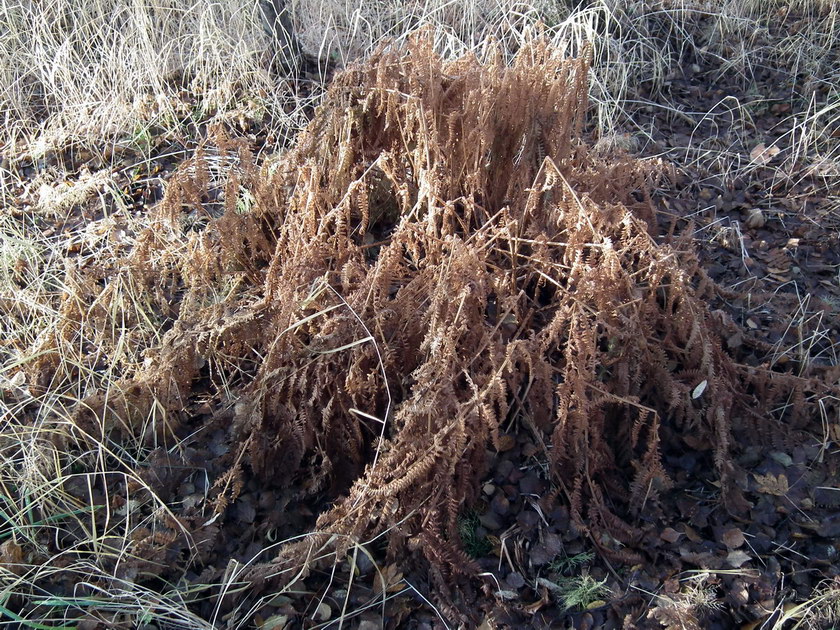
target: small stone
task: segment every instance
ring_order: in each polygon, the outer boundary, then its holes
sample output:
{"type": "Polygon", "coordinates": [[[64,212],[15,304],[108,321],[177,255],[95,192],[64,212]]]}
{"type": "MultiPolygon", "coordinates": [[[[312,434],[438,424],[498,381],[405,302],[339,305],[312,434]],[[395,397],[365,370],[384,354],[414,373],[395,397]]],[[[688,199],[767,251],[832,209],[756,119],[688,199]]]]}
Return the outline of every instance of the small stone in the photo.
{"type": "Polygon", "coordinates": [[[526,510],[517,514],[517,522],[524,532],[527,532],[535,528],[539,523],[539,517],[534,511],[526,510]]]}
{"type": "Polygon", "coordinates": [[[514,466],[510,460],[504,460],[499,463],[496,469],[494,477],[494,482],[498,484],[506,481],[514,466]]]}
{"type": "Polygon", "coordinates": [[[523,577],[520,573],[516,572],[511,572],[505,579],[506,584],[513,590],[519,589],[525,585],[525,581],[523,577]]]}
{"type": "Polygon", "coordinates": [[[820,526],[818,530],[818,535],[825,538],[834,539],[840,537],[840,515],[835,514],[824,519],[820,522],[820,526]]]}
{"type": "Polygon", "coordinates": [[[367,553],[366,554],[361,548],[356,555],[356,565],[359,575],[363,576],[369,574],[374,569],[374,565],[367,553]]]}
{"type": "Polygon", "coordinates": [[[252,502],[241,497],[234,505],[234,514],[236,519],[242,522],[249,524],[254,522],[256,515],[256,511],[252,502]]]}
{"type": "Polygon", "coordinates": [[[489,496],[493,495],[496,489],[495,485],[491,483],[486,483],[483,487],[483,491],[485,495],[489,496]]]}
{"type": "Polygon", "coordinates": [[[498,531],[502,526],[501,522],[498,516],[492,511],[489,511],[479,517],[479,521],[487,530],[492,531],[498,531]]]}
{"type": "Polygon", "coordinates": [[[508,514],[510,507],[510,503],[508,499],[502,493],[498,493],[491,501],[490,506],[492,511],[499,515],[503,516],[508,514]]]}
{"type": "Polygon", "coordinates": [[[523,477],[519,482],[519,489],[522,494],[539,495],[544,491],[544,485],[540,479],[534,474],[530,474],[523,477]]]}
{"type": "Polygon", "coordinates": [[[518,487],[510,484],[508,484],[501,487],[504,493],[510,501],[515,501],[519,499],[520,494],[518,490],[518,487]]]}

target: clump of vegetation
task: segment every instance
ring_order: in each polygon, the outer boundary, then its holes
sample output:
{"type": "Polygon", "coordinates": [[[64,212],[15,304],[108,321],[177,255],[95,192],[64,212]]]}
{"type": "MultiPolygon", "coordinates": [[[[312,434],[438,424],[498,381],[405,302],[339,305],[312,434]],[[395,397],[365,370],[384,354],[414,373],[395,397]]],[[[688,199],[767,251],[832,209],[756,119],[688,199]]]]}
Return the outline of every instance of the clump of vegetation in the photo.
{"type": "Polygon", "coordinates": [[[606,586],[606,580],[597,580],[588,574],[562,579],[557,586],[557,591],[565,609],[583,610],[596,604],[609,594],[609,590],[606,586]]]}
{"type": "Polygon", "coordinates": [[[477,530],[480,525],[478,513],[473,512],[469,512],[465,515],[458,518],[458,530],[461,543],[467,555],[474,559],[486,556],[492,551],[492,544],[486,535],[479,535],[477,530]]]}

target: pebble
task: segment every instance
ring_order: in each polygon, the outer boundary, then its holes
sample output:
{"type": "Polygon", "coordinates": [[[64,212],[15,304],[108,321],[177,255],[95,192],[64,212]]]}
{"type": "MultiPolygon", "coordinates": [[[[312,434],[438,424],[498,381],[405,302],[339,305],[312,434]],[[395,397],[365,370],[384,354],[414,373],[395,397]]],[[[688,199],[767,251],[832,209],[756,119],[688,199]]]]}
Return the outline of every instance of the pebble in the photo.
{"type": "Polygon", "coordinates": [[[508,514],[510,507],[510,503],[508,499],[502,493],[498,493],[491,501],[490,506],[492,511],[499,515],[503,516],[508,514]]]}
{"type": "Polygon", "coordinates": [[[506,584],[513,590],[519,589],[525,585],[525,580],[521,574],[514,571],[509,574],[505,579],[506,584]]]}
{"type": "Polygon", "coordinates": [[[492,511],[489,511],[479,517],[479,521],[483,527],[490,531],[498,531],[502,526],[501,522],[498,516],[492,511]]]}
{"type": "Polygon", "coordinates": [[[550,563],[555,558],[557,554],[551,553],[544,544],[540,543],[531,548],[530,561],[536,568],[550,563]]]}
{"type": "Polygon", "coordinates": [[[356,556],[356,566],[359,574],[363,576],[368,574],[374,569],[374,565],[367,553],[364,552],[363,549],[359,549],[359,551],[356,556]]]}
{"type": "Polygon", "coordinates": [[[253,523],[256,516],[256,511],[252,502],[247,497],[241,497],[234,503],[233,510],[234,518],[242,522],[249,524],[253,523]]]}
{"type": "Polygon", "coordinates": [[[507,479],[514,467],[513,463],[509,460],[502,460],[496,468],[494,479],[495,483],[501,483],[507,480],[507,479]]]}
{"type": "Polygon", "coordinates": [[[539,517],[535,511],[527,510],[519,513],[517,516],[517,522],[523,531],[526,532],[533,530],[539,523],[539,517]]]}
{"type": "Polygon", "coordinates": [[[565,506],[557,506],[549,513],[548,517],[555,530],[560,531],[565,531],[568,527],[570,518],[568,508],[565,506]]]}
{"type": "Polygon", "coordinates": [[[541,495],[544,490],[544,483],[536,475],[532,474],[523,477],[519,482],[519,489],[522,494],[541,495]]]}

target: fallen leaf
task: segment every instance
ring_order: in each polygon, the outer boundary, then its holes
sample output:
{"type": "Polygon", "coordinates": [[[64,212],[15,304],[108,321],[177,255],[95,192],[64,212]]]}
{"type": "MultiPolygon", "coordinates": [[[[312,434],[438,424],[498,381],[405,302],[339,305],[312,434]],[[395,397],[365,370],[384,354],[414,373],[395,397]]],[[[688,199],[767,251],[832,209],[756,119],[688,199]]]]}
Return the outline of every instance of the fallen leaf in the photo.
{"type": "Polygon", "coordinates": [[[737,528],[733,528],[725,531],[722,535],[722,540],[728,549],[736,549],[744,545],[745,539],[743,532],[737,528]]]}
{"type": "Polygon", "coordinates": [[[749,208],[747,211],[747,216],[745,223],[749,228],[754,229],[760,228],[764,226],[766,222],[766,220],[762,212],[759,208],[749,208]]]}
{"type": "Polygon", "coordinates": [[[740,626],[740,630],[756,630],[758,627],[763,625],[768,618],[768,616],[764,616],[758,620],[746,623],[740,626]]]}
{"type": "Polygon", "coordinates": [[[389,593],[398,592],[405,588],[405,584],[402,582],[403,578],[403,573],[399,571],[396,565],[392,564],[385,567],[378,575],[378,579],[374,579],[374,593],[378,595],[384,592],[389,593]]]}
{"type": "Polygon", "coordinates": [[[666,527],[660,534],[660,538],[666,542],[670,543],[674,543],[680,538],[681,534],[672,528],[666,527]]]}
{"type": "Polygon", "coordinates": [[[752,559],[748,554],[741,550],[732,550],[727,556],[726,560],[728,564],[734,568],[740,568],[744,564],[752,559]]]}
{"type": "Polygon", "coordinates": [[[751,150],[750,155],[751,161],[756,164],[762,166],[768,164],[774,157],[780,153],[779,147],[772,145],[770,147],[766,147],[764,143],[757,145],[751,150]]]}
{"type": "Polygon", "coordinates": [[[703,540],[701,536],[690,526],[688,524],[684,524],[684,532],[687,538],[692,542],[697,543],[703,540]]]}
{"type": "Polygon", "coordinates": [[[707,385],[707,380],[703,379],[694,389],[691,395],[692,399],[696,399],[700,397],[706,389],[707,385]]]}
{"type": "Polygon", "coordinates": [[[508,434],[504,434],[499,437],[498,446],[498,451],[501,452],[507,451],[513,448],[515,444],[515,439],[512,435],[508,434]]]}
{"type": "Polygon", "coordinates": [[[332,614],[332,610],[329,604],[323,601],[318,607],[313,616],[313,620],[317,622],[322,622],[329,621],[332,614]]]}
{"type": "Polygon", "coordinates": [[[8,540],[0,545],[0,563],[10,572],[17,575],[21,575],[25,570],[23,549],[17,543],[12,540],[8,540]]]}
{"type": "Polygon", "coordinates": [[[289,616],[281,614],[279,615],[274,615],[264,620],[261,625],[256,626],[262,630],[283,630],[288,622],[289,616]]]}
{"type": "Polygon", "coordinates": [[[776,478],[771,472],[766,475],[761,475],[755,474],[753,475],[758,485],[756,489],[760,493],[778,496],[784,496],[788,493],[789,489],[788,481],[785,475],[781,474],[776,478]]]}
{"type": "Polygon", "coordinates": [[[495,630],[496,626],[493,622],[491,617],[485,617],[481,624],[477,628],[476,630],[495,630]]]}

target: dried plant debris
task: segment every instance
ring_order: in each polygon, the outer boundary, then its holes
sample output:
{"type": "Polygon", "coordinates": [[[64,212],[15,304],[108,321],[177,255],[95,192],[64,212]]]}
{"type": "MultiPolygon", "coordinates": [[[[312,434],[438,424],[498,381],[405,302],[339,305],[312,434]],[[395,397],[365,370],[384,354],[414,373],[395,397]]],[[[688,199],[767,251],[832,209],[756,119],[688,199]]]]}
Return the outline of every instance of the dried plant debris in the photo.
{"type": "MultiPolygon", "coordinates": [[[[660,239],[648,190],[666,172],[661,162],[593,152],[582,139],[589,58],[565,59],[542,40],[525,45],[509,65],[498,52],[445,61],[434,53],[428,36],[418,35],[404,51],[382,48],[370,61],[338,75],[311,123],[290,151],[258,165],[245,147],[218,133],[215,148],[200,152],[174,176],[152,222],[129,257],[131,279],[165,331],[159,346],[147,348],[144,363],[124,369],[117,389],[89,394],[74,416],[80,436],[105,433],[145,449],[203,431],[212,436],[211,519],[197,519],[196,499],[184,500],[182,515],[147,540],[148,545],[185,544],[177,529],[190,530],[200,547],[224,518],[253,523],[256,509],[270,507],[278,532],[309,535],[285,545],[238,575],[260,586],[285,584],[382,533],[389,567],[396,561],[426,567],[434,600],[445,614],[458,618],[457,591],[478,579],[478,564],[462,547],[462,513],[478,499],[494,454],[507,448],[501,430],[527,435],[546,465],[547,501],[564,495],[573,522],[606,558],[635,562],[645,553],[638,518],[668,523],[658,501],[674,482],[662,455],[694,451],[713,464],[723,506],[735,513],[747,511],[747,480],[734,458],[737,443],[785,442],[812,422],[814,398],[828,387],[821,371],[804,377],[736,364],[727,349],[731,321],[715,315],[705,301],[718,290],[700,268],[689,241],[660,239]],[[309,502],[311,518],[290,516],[286,506],[309,502]]],[[[47,384],[56,365],[45,357],[29,380],[47,384]]],[[[147,479],[174,493],[181,479],[160,474],[147,479]]],[[[97,280],[78,284],[94,303],[97,280]]]]}

